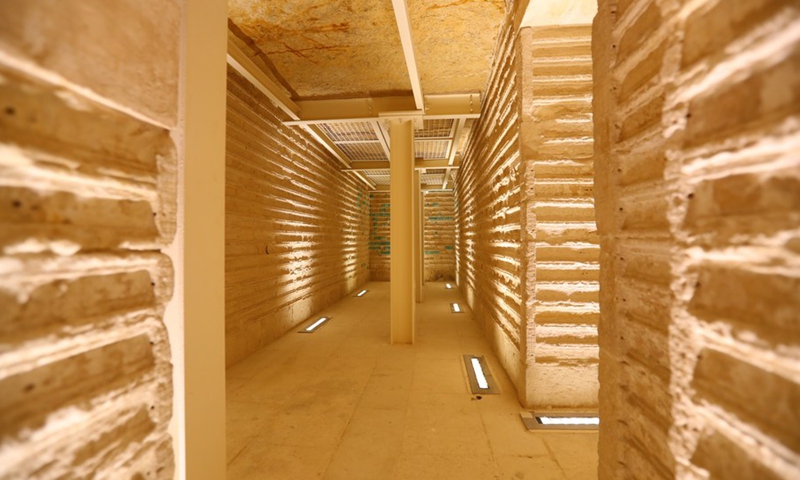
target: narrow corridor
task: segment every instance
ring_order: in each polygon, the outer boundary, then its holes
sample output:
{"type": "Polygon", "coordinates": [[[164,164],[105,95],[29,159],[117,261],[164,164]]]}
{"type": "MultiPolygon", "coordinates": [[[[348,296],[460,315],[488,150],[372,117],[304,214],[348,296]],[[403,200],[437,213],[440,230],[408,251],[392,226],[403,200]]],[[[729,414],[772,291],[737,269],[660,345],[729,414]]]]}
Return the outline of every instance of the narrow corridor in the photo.
{"type": "Polygon", "coordinates": [[[424,302],[417,307],[417,339],[414,346],[389,345],[389,282],[372,282],[363,287],[370,291],[360,299],[350,295],[296,329],[304,328],[320,315],[333,317],[313,334],[290,333],[227,370],[228,478],[239,480],[268,478],[285,479],[481,479],[526,479],[549,480],[597,478],[597,432],[528,433],[519,418],[521,409],[513,388],[456,288],[448,291],[442,282],[425,284],[424,302]],[[479,399],[470,394],[462,361],[462,354],[484,354],[501,389],[500,395],[484,395],[479,399]],[[449,303],[457,300],[465,313],[451,314],[449,303]]]}

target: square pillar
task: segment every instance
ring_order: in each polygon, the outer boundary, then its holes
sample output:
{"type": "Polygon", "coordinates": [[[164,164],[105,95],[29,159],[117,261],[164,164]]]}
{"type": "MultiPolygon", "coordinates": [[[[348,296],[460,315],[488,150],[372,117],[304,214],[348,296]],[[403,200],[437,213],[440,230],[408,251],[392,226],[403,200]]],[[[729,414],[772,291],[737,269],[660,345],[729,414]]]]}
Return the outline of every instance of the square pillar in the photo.
{"type": "Polygon", "coordinates": [[[391,256],[390,263],[390,300],[391,344],[412,344],[414,339],[415,295],[415,273],[417,261],[414,255],[415,235],[416,231],[414,227],[415,205],[413,182],[415,175],[414,163],[413,122],[410,118],[390,121],[390,202],[391,206],[390,239],[391,256]]]}

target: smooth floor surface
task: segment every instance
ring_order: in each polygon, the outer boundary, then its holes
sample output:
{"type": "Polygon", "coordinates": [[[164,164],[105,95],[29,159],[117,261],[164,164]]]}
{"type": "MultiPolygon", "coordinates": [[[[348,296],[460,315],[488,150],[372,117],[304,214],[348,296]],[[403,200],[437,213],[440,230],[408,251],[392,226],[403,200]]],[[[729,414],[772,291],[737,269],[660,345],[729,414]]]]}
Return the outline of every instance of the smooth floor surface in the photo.
{"type": "Polygon", "coordinates": [[[412,346],[389,345],[389,283],[373,282],[365,286],[370,292],[360,299],[349,296],[300,326],[306,327],[321,315],[333,318],[312,334],[291,333],[227,370],[227,435],[228,479],[336,480],[431,479],[484,480],[488,479],[531,480],[596,479],[597,432],[526,432],[519,417],[521,409],[515,392],[457,290],[446,290],[443,283],[427,283],[424,292],[425,301],[417,306],[416,343],[412,346]],[[501,395],[471,395],[462,359],[463,354],[481,354],[487,357],[493,375],[500,384],[501,395]],[[457,300],[466,312],[451,314],[449,304],[457,300]]]}

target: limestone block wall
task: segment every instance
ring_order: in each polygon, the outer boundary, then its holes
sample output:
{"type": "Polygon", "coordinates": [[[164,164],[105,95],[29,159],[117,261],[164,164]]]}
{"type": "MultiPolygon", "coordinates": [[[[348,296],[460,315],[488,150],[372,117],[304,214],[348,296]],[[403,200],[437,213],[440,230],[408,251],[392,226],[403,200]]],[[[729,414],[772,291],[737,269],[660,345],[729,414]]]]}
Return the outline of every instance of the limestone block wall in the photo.
{"type": "Polygon", "coordinates": [[[522,246],[522,225],[525,220],[522,200],[524,181],[520,151],[520,105],[518,37],[513,18],[509,16],[500,35],[493,65],[481,109],[481,117],[473,127],[464,149],[462,164],[455,181],[455,198],[457,274],[458,284],[477,321],[481,324],[501,363],[521,394],[525,391],[525,356],[527,329],[526,321],[525,272],[528,260],[522,246]]]}
{"type": "Polygon", "coordinates": [[[369,193],[370,201],[370,221],[369,258],[370,280],[375,281],[390,281],[390,192],[374,192],[369,193]]]}
{"type": "Polygon", "coordinates": [[[455,253],[454,196],[451,191],[431,191],[424,195],[423,217],[424,221],[424,281],[442,281],[455,279],[455,253]]]}
{"type": "Polygon", "coordinates": [[[597,340],[599,255],[593,200],[592,158],[593,152],[591,25],[534,27],[520,30],[522,85],[522,104],[521,145],[526,181],[525,202],[528,221],[522,244],[534,262],[528,264],[528,284],[524,294],[533,302],[527,316],[533,330],[529,336],[526,363],[526,388],[527,404],[538,407],[597,407],[599,353],[597,340]]]}
{"type": "Polygon", "coordinates": [[[769,478],[796,478],[800,469],[800,322],[800,10],[796,1],[720,0],[693,2],[643,0],[601,1],[593,36],[595,88],[596,199],[601,247],[600,478],[769,478]]]}
{"type": "Polygon", "coordinates": [[[58,2],[11,0],[0,3],[0,478],[173,478],[173,441],[169,433],[173,393],[171,355],[163,314],[174,289],[172,260],[161,251],[171,243],[176,229],[176,149],[172,136],[177,130],[179,50],[182,11],[175,1],[58,2]]]}
{"type": "Polygon", "coordinates": [[[369,279],[368,237],[369,233],[369,198],[364,186],[351,176],[341,172],[337,163],[325,150],[300,128],[283,125],[280,110],[247,80],[229,67],[228,74],[226,166],[226,361],[229,366],[271,342],[310,316],[351,292],[369,279]]]}

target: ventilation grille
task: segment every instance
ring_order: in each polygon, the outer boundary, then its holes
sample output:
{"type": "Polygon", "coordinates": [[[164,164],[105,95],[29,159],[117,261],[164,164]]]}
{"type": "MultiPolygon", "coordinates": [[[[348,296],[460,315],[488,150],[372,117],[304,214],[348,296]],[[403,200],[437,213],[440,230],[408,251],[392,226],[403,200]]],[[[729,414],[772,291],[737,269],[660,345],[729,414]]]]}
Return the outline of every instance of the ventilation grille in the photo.
{"type": "Polygon", "coordinates": [[[376,143],[339,143],[337,145],[348,158],[353,161],[379,161],[388,160],[380,143],[374,142],[376,143]]]}
{"type": "Polygon", "coordinates": [[[423,129],[415,129],[415,138],[447,138],[452,136],[452,131],[454,123],[454,119],[438,119],[436,120],[423,120],[423,129]]]}
{"type": "Polygon", "coordinates": [[[449,148],[451,141],[449,140],[428,140],[424,141],[415,141],[415,154],[416,158],[421,158],[425,160],[444,159],[448,158],[449,148]]]}

